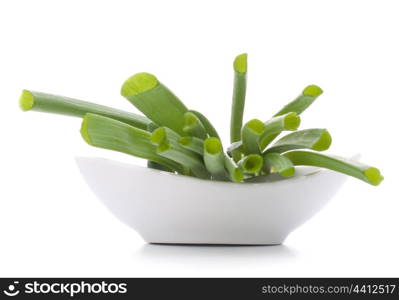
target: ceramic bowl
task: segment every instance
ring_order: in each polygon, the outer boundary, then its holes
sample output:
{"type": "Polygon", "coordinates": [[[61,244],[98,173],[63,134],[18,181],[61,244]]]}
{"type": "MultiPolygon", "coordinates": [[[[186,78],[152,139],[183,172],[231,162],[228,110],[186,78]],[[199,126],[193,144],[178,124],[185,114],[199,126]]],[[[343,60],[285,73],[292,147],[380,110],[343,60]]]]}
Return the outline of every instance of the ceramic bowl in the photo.
{"type": "Polygon", "coordinates": [[[198,179],[119,162],[98,158],[78,157],[77,163],[82,175],[89,186],[103,204],[120,220],[135,229],[147,243],[196,244],[274,245],[281,244],[290,233],[320,211],[346,181],[347,176],[329,170],[310,168],[297,168],[296,175],[290,178],[283,178],[270,176],[265,179],[244,183],[221,182],[198,179]]]}

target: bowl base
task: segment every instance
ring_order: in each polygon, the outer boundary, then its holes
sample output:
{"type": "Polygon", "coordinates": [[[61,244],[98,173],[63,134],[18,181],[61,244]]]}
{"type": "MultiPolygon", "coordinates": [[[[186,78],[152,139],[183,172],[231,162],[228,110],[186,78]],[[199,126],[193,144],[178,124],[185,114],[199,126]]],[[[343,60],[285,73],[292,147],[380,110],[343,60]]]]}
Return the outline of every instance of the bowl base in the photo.
{"type": "Polygon", "coordinates": [[[264,243],[208,243],[178,242],[148,242],[149,244],[156,245],[162,245],[169,246],[167,245],[174,246],[184,246],[213,247],[213,246],[218,247],[218,246],[223,247],[230,247],[251,246],[277,246],[282,245],[282,242],[264,243]]]}

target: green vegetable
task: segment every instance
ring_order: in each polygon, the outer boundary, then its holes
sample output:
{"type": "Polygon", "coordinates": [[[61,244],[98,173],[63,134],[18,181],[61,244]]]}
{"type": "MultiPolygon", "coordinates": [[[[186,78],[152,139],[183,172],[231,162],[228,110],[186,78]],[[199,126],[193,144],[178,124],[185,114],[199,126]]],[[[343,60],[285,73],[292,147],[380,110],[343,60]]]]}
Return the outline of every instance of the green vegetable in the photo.
{"type": "Polygon", "coordinates": [[[204,145],[204,141],[198,138],[194,137],[184,136],[186,137],[181,137],[178,141],[180,146],[187,149],[192,151],[202,156],[203,154],[204,145]]]}
{"type": "Polygon", "coordinates": [[[368,166],[359,162],[336,156],[328,156],[323,154],[306,151],[292,151],[284,154],[294,165],[299,165],[314,166],[318,167],[325,168],[335,171],[357,178],[366,182],[372,185],[379,185],[383,178],[380,172],[377,168],[368,166]]]}
{"type": "Polygon", "coordinates": [[[209,137],[215,137],[220,139],[220,138],[216,130],[211,123],[204,115],[199,112],[194,110],[190,110],[191,113],[195,114],[205,128],[209,137]]]}
{"type": "Polygon", "coordinates": [[[283,131],[292,131],[297,130],[300,124],[300,117],[294,112],[290,112],[273,118],[266,122],[265,123],[265,128],[262,134],[259,139],[259,149],[263,150],[283,131]]]}
{"type": "Polygon", "coordinates": [[[228,179],[225,169],[225,160],[222,145],[219,139],[214,137],[210,137],[204,141],[204,158],[205,166],[212,176],[212,178],[223,180],[228,179]]]}
{"type": "Polygon", "coordinates": [[[289,177],[294,175],[295,173],[295,168],[292,162],[287,158],[277,153],[268,153],[263,156],[264,162],[264,170],[266,174],[271,173],[278,173],[282,176],[285,177],[289,177]]]}
{"type": "Polygon", "coordinates": [[[20,108],[24,111],[29,111],[29,110],[59,114],[77,117],[84,117],[86,113],[92,113],[115,119],[141,129],[147,129],[147,127],[151,122],[150,120],[143,116],[127,112],[109,107],[88,102],[71,98],[60,96],[26,90],[23,90],[19,100],[20,108]]]}
{"type": "Polygon", "coordinates": [[[319,96],[323,93],[323,90],[319,87],[315,85],[308,85],[302,92],[298,97],[289,103],[285,106],[278,112],[273,116],[279,116],[290,112],[294,112],[298,114],[299,115],[300,114],[310,106],[317,98],[319,96]]]}
{"type": "Polygon", "coordinates": [[[155,146],[150,143],[150,133],[141,129],[136,128],[122,122],[106,117],[89,113],[84,116],[81,128],[81,134],[84,140],[90,145],[97,147],[116,151],[136,156],[158,163],[170,169],[175,170],[180,173],[183,173],[183,169],[181,165],[169,159],[163,157],[157,154],[155,146]]]}
{"type": "Polygon", "coordinates": [[[162,171],[173,172],[173,170],[167,167],[155,162],[151,161],[147,161],[147,167],[153,169],[161,170],[162,171]]]}
{"type": "Polygon", "coordinates": [[[157,79],[154,75],[147,73],[138,73],[126,80],[121,89],[121,94],[133,104],[138,109],[145,115],[155,123],[159,125],[168,127],[181,135],[185,135],[183,130],[184,124],[184,114],[188,111],[186,107],[170,90],[157,80],[157,79]]]}
{"type": "Polygon", "coordinates": [[[231,145],[227,147],[227,155],[223,150],[221,140],[215,128],[205,116],[197,111],[188,109],[178,98],[153,75],[148,73],[138,73],[125,81],[121,89],[121,94],[146,116],[143,116],[88,102],[65,97],[24,90],[19,101],[21,109],[25,111],[31,110],[83,117],[81,132],[82,136],[88,144],[98,147],[117,151],[146,159],[148,168],[157,169],[205,179],[239,182],[248,181],[257,176],[267,176],[272,173],[277,173],[286,178],[295,175],[295,165],[308,165],[331,169],[360,179],[377,186],[383,179],[378,169],[356,162],[333,156],[329,156],[307,151],[296,151],[300,149],[323,151],[330,147],[332,140],[328,130],[319,128],[296,131],[301,123],[299,115],[309,107],[323,92],[321,88],[315,85],[308,85],[299,96],[285,106],[269,120],[265,122],[253,118],[243,125],[247,78],[247,53],[236,56],[233,64],[234,70],[234,85],[231,112],[230,135],[231,145]],[[275,141],[278,136],[285,131],[292,132],[275,141]]]}
{"type": "Polygon", "coordinates": [[[156,153],[161,156],[165,158],[169,159],[183,166],[188,170],[195,176],[199,178],[206,179],[210,179],[210,175],[199,156],[191,152],[180,147],[171,141],[167,140],[156,148],[156,153]]]}
{"type": "Polygon", "coordinates": [[[229,175],[230,180],[236,182],[242,182],[244,178],[243,172],[242,171],[235,163],[232,159],[225,155],[224,158],[224,165],[229,175]]]}
{"type": "Polygon", "coordinates": [[[183,131],[187,134],[202,139],[206,139],[207,137],[207,132],[205,128],[199,118],[194,113],[190,112],[186,112],[184,115],[184,124],[183,131]]]}
{"type": "Polygon", "coordinates": [[[238,162],[243,157],[244,153],[243,145],[241,141],[233,143],[228,147],[227,152],[227,154],[231,157],[232,157],[235,162],[238,162]]]}
{"type": "Polygon", "coordinates": [[[298,149],[310,149],[318,151],[323,151],[328,149],[331,145],[332,139],[329,133],[326,129],[308,129],[306,130],[296,131],[285,136],[277,141],[272,147],[267,149],[265,153],[283,153],[291,150],[298,149]]]}
{"type": "Polygon", "coordinates": [[[180,135],[175,132],[172,130],[166,127],[160,127],[153,131],[150,137],[150,142],[156,146],[159,146],[167,142],[172,142],[177,145],[177,141],[180,139],[180,135]]]}
{"type": "Polygon", "coordinates": [[[233,96],[231,116],[230,133],[230,139],[231,143],[239,141],[241,138],[241,130],[245,103],[246,87],[247,61],[247,54],[241,54],[235,58],[233,66],[234,66],[234,83],[233,96]]]}
{"type": "Polygon", "coordinates": [[[265,126],[263,122],[257,119],[253,119],[248,122],[243,126],[242,133],[242,140],[244,152],[247,154],[253,153],[256,154],[260,154],[261,150],[259,146],[259,139],[263,134],[265,130],[265,126]]]}
{"type": "Polygon", "coordinates": [[[238,162],[238,166],[242,169],[244,173],[249,174],[259,174],[263,166],[263,157],[257,154],[251,154],[249,155],[244,157],[238,162]]]}

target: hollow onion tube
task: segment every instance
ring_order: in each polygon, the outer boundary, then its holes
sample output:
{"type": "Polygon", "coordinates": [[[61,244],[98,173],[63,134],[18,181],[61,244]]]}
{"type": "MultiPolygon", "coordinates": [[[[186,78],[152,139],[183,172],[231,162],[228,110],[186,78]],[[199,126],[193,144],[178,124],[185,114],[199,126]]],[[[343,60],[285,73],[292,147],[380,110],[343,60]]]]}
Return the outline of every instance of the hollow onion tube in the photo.
{"type": "MultiPolygon", "coordinates": [[[[158,163],[151,161],[147,161],[147,167],[150,168],[165,171],[171,171],[171,170],[164,166],[158,163]]],[[[160,127],[156,124],[152,122],[151,123],[147,125],[147,131],[152,132],[158,128],[160,127]]]]}
{"type": "Polygon", "coordinates": [[[263,157],[257,154],[251,154],[249,155],[244,157],[238,162],[238,166],[242,169],[244,173],[249,174],[258,174],[261,170],[263,166],[263,157]]]}
{"type": "Polygon", "coordinates": [[[197,155],[187,150],[183,149],[176,144],[170,141],[166,141],[156,148],[156,153],[161,156],[169,159],[185,167],[196,177],[204,179],[210,179],[210,174],[206,169],[200,157],[197,155]]]}
{"type": "Polygon", "coordinates": [[[186,112],[184,115],[184,125],[183,130],[186,134],[202,139],[206,139],[207,137],[207,132],[205,128],[200,120],[194,113],[190,112],[186,112]]]}
{"type": "Polygon", "coordinates": [[[264,161],[264,165],[263,170],[264,168],[265,173],[277,173],[284,177],[289,177],[294,175],[295,173],[295,168],[293,164],[288,158],[277,153],[268,153],[263,156],[264,161]]]}
{"type": "Polygon", "coordinates": [[[194,110],[190,110],[191,113],[195,114],[205,128],[209,137],[215,137],[220,139],[220,138],[216,130],[209,120],[202,114],[199,112],[194,110]]]}
{"type": "Polygon", "coordinates": [[[319,96],[323,93],[323,90],[319,87],[315,85],[308,85],[302,92],[299,96],[292,101],[286,105],[278,112],[273,116],[277,116],[285,114],[290,112],[294,112],[298,114],[299,115],[300,114],[310,106],[317,98],[319,96]]]}
{"type": "Polygon", "coordinates": [[[159,127],[152,132],[150,136],[150,142],[156,146],[160,146],[162,144],[166,142],[172,142],[176,145],[179,138],[180,140],[180,135],[175,132],[169,128],[165,127],[159,127]]]}
{"type": "Polygon", "coordinates": [[[265,130],[265,126],[263,122],[257,119],[252,119],[245,124],[242,129],[242,141],[244,152],[247,154],[259,154],[261,153],[259,145],[259,139],[263,134],[265,130]]]}
{"type": "Polygon", "coordinates": [[[262,151],[283,131],[292,131],[297,130],[300,124],[300,117],[294,112],[290,112],[292,113],[287,113],[283,115],[275,117],[269,120],[264,123],[265,127],[264,130],[259,139],[259,147],[262,151]]]}
{"type": "Polygon", "coordinates": [[[168,127],[181,135],[185,135],[183,130],[184,122],[184,115],[187,111],[186,106],[165,86],[153,75],[148,73],[138,73],[127,79],[122,86],[121,90],[121,94],[146,116],[158,125],[168,127]]]}
{"type": "Polygon", "coordinates": [[[224,164],[225,168],[227,171],[231,180],[231,181],[238,182],[242,182],[244,178],[243,172],[242,171],[235,163],[231,158],[226,155],[224,157],[224,164]]]}
{"type": "Polygon", "coordinates": [[[111,118],[128,124],[135,127],[146,130],[151,121],[145,117],[132,113],[97,104],[67,97],[26,90],[23,90],[19,100],[20,108],[24,111],[30,111],[28,110],[43,112],[79,117],[84,117],[86,113],[91,113],[111,118]]]}
{"type": "Polygon", "coordinates": [[[233,143],[228,147],[227,152],[228,155],[233,158],[234,161],[237,162],[241,159],[244,154],[244,151],[242,141],[238,141],[238,142],[233,143]]]}
{"type": "Polygon", "coordinates": [[[372,185],[379,185],[382,180],[384,179],[380,172],[377,168],[366,165],[359,162],[336,156],[329,156],[319,153],[312,152],[308,151],[291,151],[284,154],[283,155],[289,159],[294,165],[299,165],[314,166],[329,169],[335,171],[357,178],[366,182],[372,185]]]}
{"type": "Polygon", "coordinates": [[[132,155],[152,161],[183,174],[184,170],[181,165],[171,160],[157,154],[155,146],[149,141],[150,133],[146,131],[129,125],[120,121],[99,115],[89,113],[84,116],[80,131],[83,138],[88,144],[97,147],[116,151],[132,155]]]}
{"type": "Polygon", "coordinates": [[[204,142],[204,152],[203,156],[205,165],[207,170],[209,171],[212,176],[212,178],[220,180],[224,180],[228,178],[225,169],[224,153],[223,150],[222,145],[219,139],[214,137],[209,137],[204,142]]]}
{"type": "Polygon", "coordinates": [[[185,136],[186,137],[181,137],[178,141],[179,145],[184,148],[192,151],[202,156],[203,156],[204,145],[204,141],[200,139],[195,137],[185,136]]]}
{"type": "Polygon", "coordinates": [[[234,70],[234,85],[233,94],[231,115],[230,132],[230,139],[231,143],[238,142],[241,138],[241,132],[243,116],[245,103],[246,87],[247,63],[247,54],[241,54],[236,57],[233,64],[234,70]]]}
{"type": "Polygon", "coordinates": [[[307,130],[296,131],[285,136],[280,139],[264,152],[266,153],[283,153],[291,150],[300,149],[309,149],[319,151],[323,151],[328,149],[331,145],[332,139],[329,133],[326,129],[305,129],[307,130]]]}

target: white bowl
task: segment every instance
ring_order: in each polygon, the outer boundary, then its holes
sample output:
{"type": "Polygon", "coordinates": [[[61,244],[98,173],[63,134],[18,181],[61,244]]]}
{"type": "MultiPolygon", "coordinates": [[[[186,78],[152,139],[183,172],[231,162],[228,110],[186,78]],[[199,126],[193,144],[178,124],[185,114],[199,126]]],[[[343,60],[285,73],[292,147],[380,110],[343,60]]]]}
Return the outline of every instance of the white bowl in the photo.
{"type": "Polygon", "coordinates": [[[270,177],[266,180],[247,183],[218,182],[198,179],[99,158],[87,158],[81,157],[76,159],[80,170],[89,187],[113,214],[120,220],[133,228],[149,243],[215,244],[264,245],[281,244],[292,231],[316,214],[333,196],[344,183],[348,176],[328,170],[311,168],[297,168],[296,176],[289,178],[270,177]]]}

